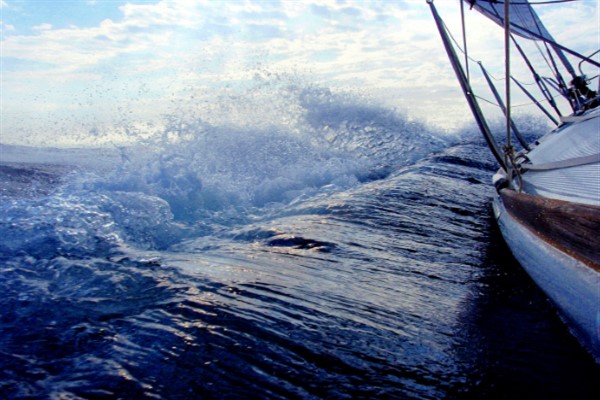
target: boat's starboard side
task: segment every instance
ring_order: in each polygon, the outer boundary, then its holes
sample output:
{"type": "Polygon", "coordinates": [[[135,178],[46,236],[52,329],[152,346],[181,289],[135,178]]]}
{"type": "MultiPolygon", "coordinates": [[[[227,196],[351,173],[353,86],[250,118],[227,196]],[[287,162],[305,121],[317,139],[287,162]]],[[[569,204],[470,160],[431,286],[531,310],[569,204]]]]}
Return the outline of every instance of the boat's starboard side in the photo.
{"type": "Polygon", "coordinates": [[[598,228],[600,208],[592,206],[593,210],[583,210],[576,205],[554,200],[537,198],[505,189],[494,200],[494,209],[502,233],[513,254],[536,283],[558,307],[574,334],[580,341],[594,356],[600,363],[600,268],[598,268],[598,228]],[[577,234],[568,234],[571,230],[577,234]]]}
{"type": "Polygon", "coordinates": [[[500,195],[508,212],[543,240],[580,261],[600,273],[600,222],[600,207],[535,196],[506,189],[501,189],[500,195]]]}

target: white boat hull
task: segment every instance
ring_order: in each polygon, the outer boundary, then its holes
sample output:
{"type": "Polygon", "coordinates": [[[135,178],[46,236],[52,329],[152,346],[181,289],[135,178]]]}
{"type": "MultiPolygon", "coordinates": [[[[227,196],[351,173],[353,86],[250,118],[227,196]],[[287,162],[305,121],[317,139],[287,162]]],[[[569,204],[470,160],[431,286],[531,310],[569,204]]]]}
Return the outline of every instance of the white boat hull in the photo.
{"type": "Polygon", "coordinates": [[[571,331],[583,345],[595,358],[600,364],[600,271],[571,256],[551,245],[509,213],[500,197],[496,195],[493,203],[495,215],[504,238],[515,257],[530,276],[559,309],[561,315],[566,321],[571,331]]]}

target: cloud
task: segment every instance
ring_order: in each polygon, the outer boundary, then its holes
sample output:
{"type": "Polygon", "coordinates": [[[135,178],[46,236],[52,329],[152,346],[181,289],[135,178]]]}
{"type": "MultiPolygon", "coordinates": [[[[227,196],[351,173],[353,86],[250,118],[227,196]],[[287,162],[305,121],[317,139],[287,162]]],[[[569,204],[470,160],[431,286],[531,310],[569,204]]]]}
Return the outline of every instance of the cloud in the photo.
{"type": "MultiPolygon", "coordinates": [[[[5,98],[23,98],[18,108],[26,103],[26,95],[52,88],[42,103],[53,104],[53,110],[77,107],[68,102],[73,99],[92,108],[115,108],[144,109],[139,118],[161,114],[166,103],[186,92],[203,91],[210,93],[218,88],[246,87],[257,76],[281,76],[287,73],[303,73],[314,83],[329,87],[384,93],[394,106],[406,104],[424,114],[429,113],[432,100],[454,107],[463,100],[427,5],[422,1],[376,2],[324,0],[302,1],[238,1],[230,2],[166,0],[153,2],[125,3],[118,8],[120,15],[88,27],[56,27],[59,23],[50,19],[36,26],[31,34],[16,34],[9,24],[3,24],[4,37],[2,41],[3,56],[12,67],[4,73],[5,98]],[[153,90],[139,94],[138,88],[145,85],[153,90]]],[[[502,32],[482,17],[470,11],[468,33],[478,33],[470,35],[469,48],[474,55],[488,61],[492,70],[501,64],[501,48],[490,43],[502,41],[502,32]]],[[[561,29],[561,16],[548,13],[551,27],[563,36],[567,31],[573,43],[582,41],[580,32],[598,32],[592,18],[577,22],[581,9],[589,16],[597,12],[597,6],[586,2],[567,14],[569,27],[561,29]]],[[[460,21],[455,3],[438,1],[437,7],[451,30],[460,38],[460,21]]],[[[593,42],[598,36],[591,35],[585,42],[593,42]]],[[[94,6],[92,11],[100,10],[99,3],[94,6]]],[[[5,105],[12,108],[11,101],[5,100],[5,105]]]]}
{"type": "MultiPolygon", "coordinates": [[[[430,58],[431,43],[438,41],[431,38],[432,22],[427,14],[416,12],[414,3],[383,3],[374,7],[371,3],[342,4],[336,1],[292,2],[191,2],[183,0],[136,4],[125,4],[120,7],[121,18],[107,19],[92,27],[53,28],[50,23],[38,25],[35,35],[13,35],[2,41],[4,56],[19,61],[7,77],[7,89],[22,93],[35,92],[36,85],[55,88],[43,103],[57,105],[66,99],[87,99],[92,92],[94,101],[76,101],[99,110],[98,102],[106,102],[105,96],[112,96],[111,105],[126,104],[125,108],[138,109],[133,103],[144,104],[137,94],[137,87],[147,84],[154,89],[145,95],[145,100],[154,104],[146,113],[160,114],[156,107],[164,106],[166,96],[173,98],[186,91],[245,84],[254,80],[258,71],[276,76],[295,71],[309,75],[312,81],[331,87],[355,87],[367,91],[373,88],[390,87],[434,86],[433,80],[427,78],[418,60],[430,58]],[[410,42],[412,37],[424,39],[410,42]]],[[[438,64],[431,63],[426,72],[446,76],[434,70],[438,64]]],[[[435,59],[445,67],[446,61],[441,56],[435,59]]],[[[63,104],[64,109],[72,109],[74,104],[63,104]]]]}
{"type": "Polygon", "coordinates": [[[41,31],[49,30],[52,29],[52,25],[48,23],[43,23],[39,25],[37,25],[32,27],[32,30],[41,31]]]}
{"type": "Polygon", "coordinates": [[[73,71],[124,54],[133,54],[157,48],[166,43],[171,36],[168,28],[174,26],[193,26],[194,14],[190,12],[189,7],[176,7],[170,2],[162,2],[152,5],[137,5],[127,4],[121,7],[123,14],[122,21],[105,20],[96,27],[88,28],[71,27],[53,30],[51,24],[45,23],[32,27],[39,35],[15,35],[5,38],[2,43],[4,55],[10,57],[55,65],[59,69],[73,71]]]}
{"type": "Polygon", "coordinates": [[[14,25],[4,23],[4,21],[0,21],[0,30],[1,28],[3,33],[7,32],[11,32],[15,31],[15,29],[14,25]]]}
{"type": "Polygon", "coordinates": [[[315,4],[310,5],[310,9],[312,13],[321,17],[327,18],[331,18],[332,14],[332,10],[329,7],[321,5],[315,4]]]}

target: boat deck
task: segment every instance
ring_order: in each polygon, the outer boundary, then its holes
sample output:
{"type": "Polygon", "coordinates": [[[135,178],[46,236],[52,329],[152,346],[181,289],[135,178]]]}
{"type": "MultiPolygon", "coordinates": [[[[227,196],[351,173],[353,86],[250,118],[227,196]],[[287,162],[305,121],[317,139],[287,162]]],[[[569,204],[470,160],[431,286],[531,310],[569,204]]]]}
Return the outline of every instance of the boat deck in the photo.
{"type": "Polygon", "coordinates": [[[533,165],[544,166],[549,166],[567,163],[571,160],[587,160],[585,164],[566,167],[561,167],[544,170],[530,170],[523,174],[523,192],[549,198],[596,206],[600,206],[600,107],[587,112],[580,117],[570,118],[567,122],[539,140],[538,144],[528,153],[527,157],[533,165]]]}

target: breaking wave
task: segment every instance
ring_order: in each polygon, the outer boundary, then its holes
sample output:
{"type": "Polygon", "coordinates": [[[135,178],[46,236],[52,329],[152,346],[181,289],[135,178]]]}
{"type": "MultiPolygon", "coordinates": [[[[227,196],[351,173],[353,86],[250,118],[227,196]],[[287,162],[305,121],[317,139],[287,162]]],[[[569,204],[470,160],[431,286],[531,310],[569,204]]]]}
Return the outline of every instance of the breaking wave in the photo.
{"type": "Polygon", "coordinates": [[[190,109],[166,116],[164,125],[154,132],[141,132],[135,143],[100,149],[42,149],[2,146],[0,209],[0,309],[0,397],[11,398],[300,398],[394,398],[515,397],[525,381],[536,395],[582,398],[596,391],[593,364],[566,331],[543,296],[508,255],[489,214],[489,179],[496,166],[479,141],[466,133],[450,137],[363,98],[308,85],[284,85],[276,102],[259,99],[248,105],[237,97],[212,106],[218,115],[190,109]],[[245,109],[250,115],[225,115],[224,110],[245,109]],[[271,103],[276,110],[262,114],[271,103]]]}

